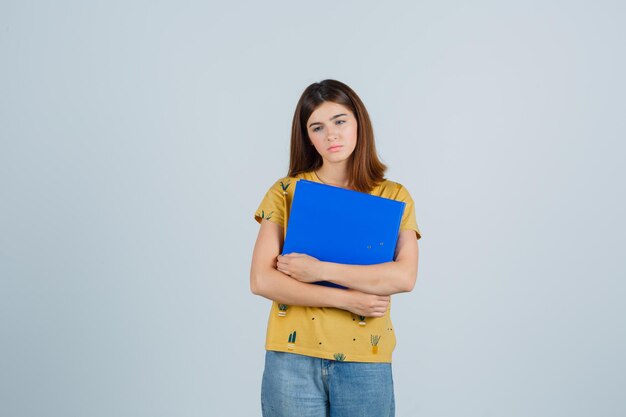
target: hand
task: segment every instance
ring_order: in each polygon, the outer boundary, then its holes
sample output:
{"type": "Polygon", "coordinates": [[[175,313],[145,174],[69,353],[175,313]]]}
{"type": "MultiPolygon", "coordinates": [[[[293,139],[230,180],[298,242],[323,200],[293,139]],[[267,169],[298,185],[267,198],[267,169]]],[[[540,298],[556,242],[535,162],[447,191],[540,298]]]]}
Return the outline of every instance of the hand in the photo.
{"type": "Polygon", "coordinates": [[[281,272],[301,282],[310,283],[322,280],[320,271],[322,262],[313,257],[306,254],[295,253],[291,253],[286,255],[279,255],[277,258],[277,269],[281,272]]]}
{"type": "Polygon", "coordinates": [[[390,301],[390,296],[386,295],[386,296],[375,295],[361,292],[356,290],[349,289],[345,290],[348,296],[347,305],[343,308],[357,315],[367,317],[383,317],[388,309],[390,301]]]}

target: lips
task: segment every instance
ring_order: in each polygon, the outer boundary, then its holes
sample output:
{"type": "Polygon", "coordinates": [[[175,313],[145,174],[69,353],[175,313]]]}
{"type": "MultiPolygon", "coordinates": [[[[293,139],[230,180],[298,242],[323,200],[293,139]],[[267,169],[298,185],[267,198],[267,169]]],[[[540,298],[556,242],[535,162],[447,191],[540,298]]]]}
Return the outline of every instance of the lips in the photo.
{"type": "Polygon", "coordinates": [[[327,148],[328,151],[336,150],[340,149],[343,145],[337,145],[327,148]]]}

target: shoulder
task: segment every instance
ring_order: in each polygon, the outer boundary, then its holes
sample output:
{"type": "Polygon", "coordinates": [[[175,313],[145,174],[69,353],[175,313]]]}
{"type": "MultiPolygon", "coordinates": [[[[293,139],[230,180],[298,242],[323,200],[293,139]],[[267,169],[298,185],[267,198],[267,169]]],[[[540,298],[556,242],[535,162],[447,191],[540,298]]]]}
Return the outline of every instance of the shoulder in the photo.
{"type": "Polygon", "coordinates": [[[402,184],[396,181],[386,179],[379,185],[380,189],[380,195],[383,197],[389,198],[402,201],[406,201],[412,198],[407,188],[402,184]]]}
{"type": "Polygon", "coordinates": [[[287,194],[292,194],[295,187],[295,184],[299,178],[295,177],[281,177],[276,180],[271,186],[269,191],[272,191],[280,195],[287,194]]]}
{"type": "Polygon", "coordinates": [[[293,176],[287,176],[279,178],[273,183],[270,189],[284,195],[293,196],[296,187],[296,183],[301,179],[312,181],[314,176],[309,172],[302,172],[304,173],[299,173],[293,176]]]}
{"type": "Polygon", "coordinates": [[[288,203],[293,195],[293,190],[295,186],[295,179],[291,177],[281,177],[273,182],[266,191],[255,213],[255,220],[260,223],[263,218],[274,222],[282,226],[286,215],[286,209],[288,203]]]}

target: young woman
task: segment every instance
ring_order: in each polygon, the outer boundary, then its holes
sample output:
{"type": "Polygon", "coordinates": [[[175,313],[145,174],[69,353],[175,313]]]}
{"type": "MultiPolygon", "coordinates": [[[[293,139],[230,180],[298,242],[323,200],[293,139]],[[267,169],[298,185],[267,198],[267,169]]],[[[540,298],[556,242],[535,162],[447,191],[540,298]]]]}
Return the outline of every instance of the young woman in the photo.
{"type": "Polygon", "coordinates": [[[297,104],[292,125],[290,162],[288,176],[278,180],[268,189],[254,216],[260,227],[252,258],[250,280],[252,292],[273,301],[267,328],[265,365],[261,390],[263,417],[369,416],[376,417],[394,416],[395,411],[391,359],[396,340],[389,313],[390,295],[413,290],[417,275],[419,230],[415,218],[414,203],[407,189],[400,184],[383,178],[386,167],[377,157],[371,123],[362,101],[350,87],[336,80],[324,80],[306,88],[297,104]],[[294,190],[299,178],[406,202],[393,262],[373,265],[350,265],[320,261],[306,254],[281,254],[294,190]],[[343,289],[311,284],[321,280],[330,281],[348,288],[343,289]]]}

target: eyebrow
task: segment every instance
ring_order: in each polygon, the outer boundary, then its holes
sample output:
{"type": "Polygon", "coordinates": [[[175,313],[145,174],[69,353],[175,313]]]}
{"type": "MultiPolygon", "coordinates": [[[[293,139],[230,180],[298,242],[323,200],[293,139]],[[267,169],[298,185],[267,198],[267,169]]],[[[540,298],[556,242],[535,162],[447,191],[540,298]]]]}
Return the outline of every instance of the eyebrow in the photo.
{"type": "MultiPolygon", "coordinates": [[[[328,119],[331,121],[339,117],[343,116],[347,116],[347,114],[338,114],[328,119]]],[[[313,127],[311,126],[318,124],[322,124],[319,122],[314,122],[309,125],[309,127],[313,127]]]]}

